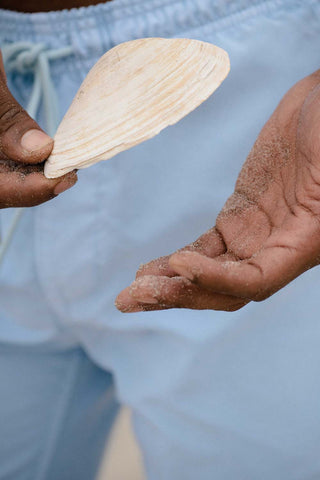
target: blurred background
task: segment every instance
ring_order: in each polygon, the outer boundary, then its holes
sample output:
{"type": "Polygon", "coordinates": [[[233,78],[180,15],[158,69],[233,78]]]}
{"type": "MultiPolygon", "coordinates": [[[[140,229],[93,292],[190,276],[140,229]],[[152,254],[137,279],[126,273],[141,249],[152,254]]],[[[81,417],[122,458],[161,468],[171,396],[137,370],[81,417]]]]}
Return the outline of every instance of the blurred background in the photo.
{"type": "Polygon", "coordinates": [[[129,408],[122,408],[119,413],[112,432],[100,469],[97,480],[146,480],[142,464],[142,457],[134,436],[130,421],[131,414],[129,408]]]}

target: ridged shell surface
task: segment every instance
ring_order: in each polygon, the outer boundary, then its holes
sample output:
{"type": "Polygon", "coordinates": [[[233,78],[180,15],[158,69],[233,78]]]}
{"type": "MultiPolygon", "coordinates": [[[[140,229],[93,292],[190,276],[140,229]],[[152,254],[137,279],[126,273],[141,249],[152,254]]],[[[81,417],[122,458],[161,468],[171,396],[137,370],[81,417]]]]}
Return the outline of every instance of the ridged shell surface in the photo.
{"type": "Polygon", "coordinates": [[[183,39],[146,38],[120,44],[103,55],[87,75],[62,121],[59,126],[54,139],[54,148],[45,165],[45,177],[56,178],[76,169],[84,168],[94,164],[101,160],[105,160],[154,136],[166,127],[177,122],[208,98],[222,82],[229,72],[229,58],[225,51],[211,44],[195,40],[183,39]]]}

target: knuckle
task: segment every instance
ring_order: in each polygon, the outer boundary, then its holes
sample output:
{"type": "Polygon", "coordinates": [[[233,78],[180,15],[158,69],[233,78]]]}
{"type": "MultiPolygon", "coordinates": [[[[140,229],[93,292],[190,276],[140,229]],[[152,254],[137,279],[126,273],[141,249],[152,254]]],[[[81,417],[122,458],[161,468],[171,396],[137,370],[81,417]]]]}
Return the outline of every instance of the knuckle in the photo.
{"type": "Polygon", "coordinates": [[[0,113],[0,132],[3,133],[8,130],[11,126],[17,122],[21,116],[23,112],[23,108],[18,104],[13,102],[9,102],[4,105],[3,104],[0,113]]]}

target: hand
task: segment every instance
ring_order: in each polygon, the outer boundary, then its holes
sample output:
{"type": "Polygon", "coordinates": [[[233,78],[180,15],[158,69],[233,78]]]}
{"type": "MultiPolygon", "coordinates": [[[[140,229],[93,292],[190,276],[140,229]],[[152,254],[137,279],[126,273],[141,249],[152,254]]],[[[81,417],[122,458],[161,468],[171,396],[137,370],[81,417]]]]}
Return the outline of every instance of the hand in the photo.
{"type": "Polygon", "coordinates": [[[155,260],[140,268],[132,285],[121,292],[116,301],[119,310],[126,312],[172,308],[210,309],[232,311],[239,309],[251,301],[261,301],[273,294],[305,271],[320,263],[320,70],[296,84],[284,97],[275,111],[260,133],[240,173],[233,193],[218,216],[215,227],[200,237],[197,241],[172,255],[155,260]]]}
{"type": "Polygon", "coordinates": [[[53,180],[46,179],[43,174],[43,162],[51,153],[53,146],[53,140],[45,134],[16,101],[8,90],[6,83],[6,78],[0,52],[0,208],[13,207],[30,207],[44,202],[54,197],[76,183],[77,179],[75,172],[53,180]]]}

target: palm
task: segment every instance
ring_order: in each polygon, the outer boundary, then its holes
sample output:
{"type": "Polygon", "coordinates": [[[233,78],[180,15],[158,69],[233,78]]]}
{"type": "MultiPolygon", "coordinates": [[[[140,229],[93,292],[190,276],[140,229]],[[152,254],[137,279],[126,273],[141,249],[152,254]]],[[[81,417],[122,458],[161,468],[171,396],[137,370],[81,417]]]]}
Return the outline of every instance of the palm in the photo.
{"type": "Polygon", "coordinates": [[[215,227],[194,242],[170,257],[166,257],[150,262],[137,273],[138,280],[118,296],[118,307],[123,311],[133,311],[176,307],[233,310],[240,308],[251,300],[262,300],[281,288],[304,271],[318,264],[320,260],[320,159],[320,73],[316,73],[296,84],[286,95],[261,132],[240,173],[233,193],[218,216],[215,227]]]}

